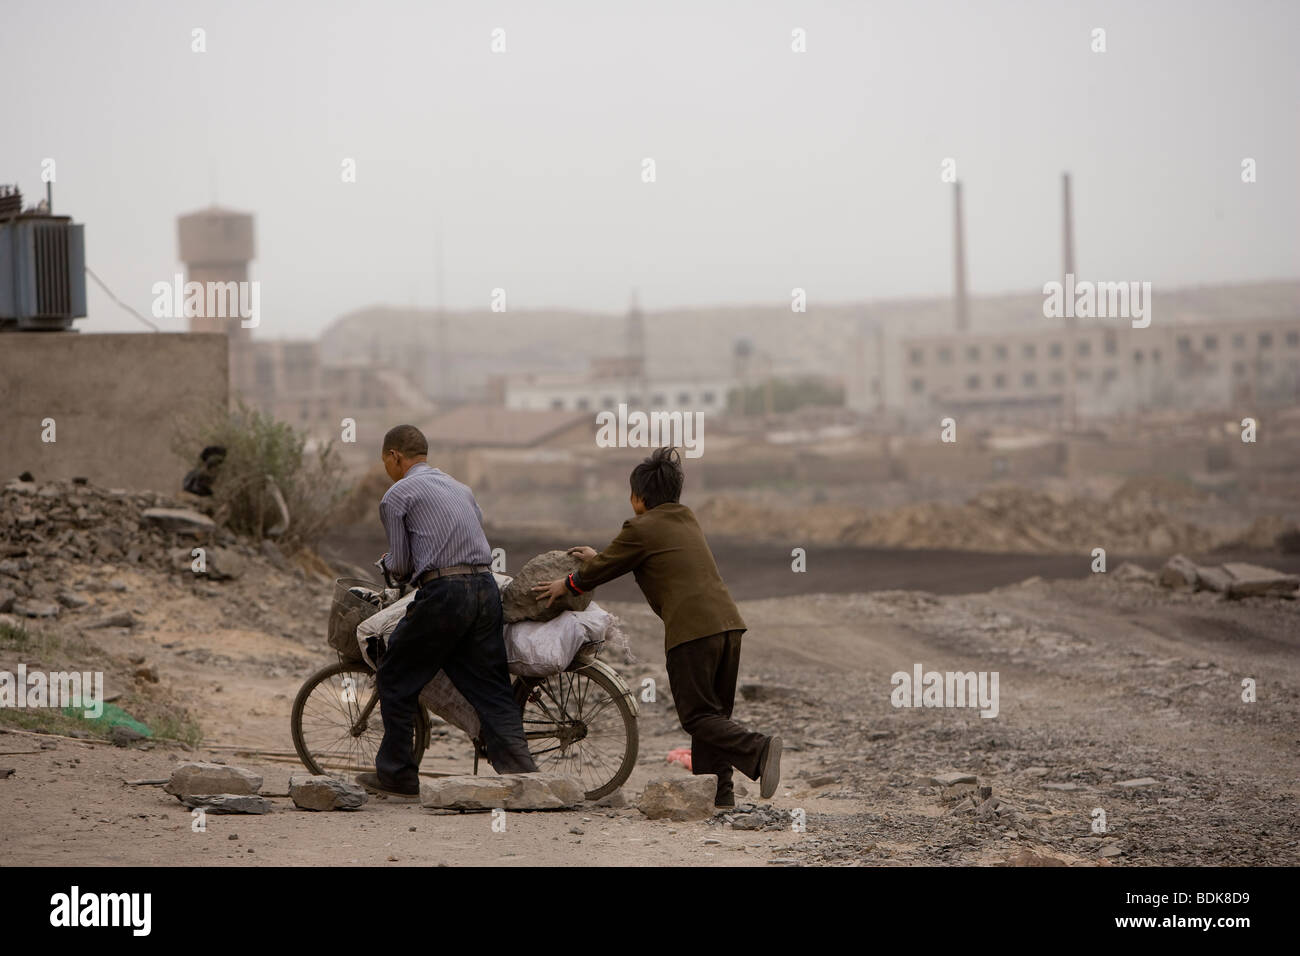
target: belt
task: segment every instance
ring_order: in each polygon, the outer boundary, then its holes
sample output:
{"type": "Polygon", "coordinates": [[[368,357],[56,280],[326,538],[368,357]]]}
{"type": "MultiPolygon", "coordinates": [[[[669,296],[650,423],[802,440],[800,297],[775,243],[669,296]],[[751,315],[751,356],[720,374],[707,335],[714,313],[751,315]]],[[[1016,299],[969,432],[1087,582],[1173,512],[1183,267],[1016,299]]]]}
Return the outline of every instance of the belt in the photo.
{"type": "Polygon", "coordinates": [[[486,564],[468,565],[463,564],[425,571],[419,578],[418,582],[421,586],[441,577],[476,574],[489,571],[491,566],[486,564]]]}

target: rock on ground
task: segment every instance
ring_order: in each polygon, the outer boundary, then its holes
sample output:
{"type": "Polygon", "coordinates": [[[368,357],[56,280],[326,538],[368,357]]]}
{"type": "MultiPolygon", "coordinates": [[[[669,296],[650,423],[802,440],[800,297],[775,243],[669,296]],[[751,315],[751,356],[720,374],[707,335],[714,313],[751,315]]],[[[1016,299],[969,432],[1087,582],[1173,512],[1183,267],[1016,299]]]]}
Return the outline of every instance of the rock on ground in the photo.
{"type": "Polygon", "coordinates": [[[1235,598],[1276,592],[1285,593],[1294,592],[1300,585],[1300,578],[1256,565],[1245,563],[1236,562],[1223,565],[1223,569],[1233,578],[1227,590],[1229,596],[1235,598]]]}
{"type": "Polygon", "coordinates": [[[116,627],[134,627],[136,623],[134,616],[128,611],[121,611],[106,616],[100,619],[85,625],[86,629],[98,629],[116,627]]]}
{"type": "Polygon", "coordinates": [[[266,798],[255,794],[193,794],[180,797],[182,803],[192,809],[201,808],[208,812],[216,814],[264,814],[271,811],[273,805],[266,798]]]}
{"type": "Polygon", "coordinates": [[[1158,785],[1158,781],[1150,777],[1144,777],[1118,781],[1115,785],[1120,788],[1131,789],[1158,785]]]}
{"type": "Polygon", "coordinates": [[[791,827],[793,818],[789,810],[775,808],[769,805],[745,804],[714,818],[712,822],[717,823],[720,819],[723,824],[730,824],[733,830],[747,830],[751,831],[770,830],[786,830],[791,827]]]}
{"type": "Polygon", "coordinates": [[[515,788],[508,798],[504,808],[514,810],[538,810],[571,808],[583,802],[586,791],[576,779],[561,774],[537,773],[512,775],[515,788]]]}
{"type": "Polygon", "coordinates": [[[616,809],[628,807],[628,802],[625,794],[622,788],[619,788],[594,802],[596,806],[616,809]]]}
{"type": "Polygon", "coordinates": [[[142,517],[168,530],[195,533],[203,533],[212,532],[215,528],[215,524],[211,518],[192,509],[178,508],[153,507],[145,509],[142,513],[142,517]]]}
{"type": "Polygon", "coordinates": [[[1158,577],[1156,573],[1148,570],[1132,562],[1123,562],[1113,573],[1117,579],[1151,584],[1157,583],[1158,577]]]}
{"type": "Polygon", "coordinates": [[[325,775],[293,774],[289,782],[289,795],[295,805],[300,809],[316,811],[346,810],[358,808],[367,801],[367,792],[358,785],[338,778],[325,775]]]}
{"type": "Polygon", "coordinates": [[[1168,560],[1159,573],[1159,581],[1161,585],[1172,588],[1197,587],[1199,578],[1197,567],[1191,560],[1180,554],[1176,554],[1168,560]]]}
{"type": "Polygon", "coordinates": [[[952,772],[935,775],[930,777],[930,783],[934,786],[952,787],[961,784],[969,784],[973,785],[977,783],[977,779],[976,775],[957,772],[952,772]]]}
{"type": "Polygon", "coordinates": [[[1233,581],[1232,576],[1221,567],[1213,566],[1197,566],[1198,582],[1201,588],[1220,593],[1228,591],[1233,581]]]}
{"type": "Polygon", "coordinates": [[[497,777],[455,776],[435,778],[421,785],[421,804],[427,809],[481,810],[502,809],[522,811],[564,809],[576,806],[584,800],[584,789],[576,779],[559,774],[535,773],[531,774],[510,774],[497,777]]]}
{"type": "Polygon", "coordinates": [[[109,739],[116,747],[127,747],[134,742],[147,739],[144,734],[130,727],[123,725],[116,725],[111,728],[109,734],[109,739]]]}
{"type": "Polygon", "coordinates": [[[14,614],[34,618],[57,618],[63,608],[57,603],[27,600],[18,600],[13,603],[12,608],[14,614]]]}
{"type": "Polygon", "coordinates": [[[504,619],[508,623],[524,620],[547,621],[556,617],[565,610],[585,610],[593,600],[591,594],[575,595],[567,593],[558,599],[548,608],[536,599],[532,591],[533,586],[566,576],[580,568],[582,561],[562,550],[552,550],[537,556],[526,563],[519,573],[502,592],[504,619]]]}
{"type": "Polygon", "coordinates": [[[260,775],[238,767],[204,762],[190,762],[178,765],[172,772],[169,782],[164,786],[165,792],[181,798],[198,795],[220,794],[225,795],[256,795],[262,786],[263,779],[260,775]]]}
{"type": "Polygon", "coordinates": [[[649,781],[644,789],[638,802],[638,808],[648,819],[663,819],[682,821],[711,818],[715,812],[714,802],[717,790],[717,776],[713,774],[701,774],[682,778],[670,778],[649,781]]]}
{"type": "Polygon", "coordinates": [[[430,809],[485,810],[503,808],[512,787],[506,777],[483,777],[466,775],[435,778],[421,784],[421,805],[430,809]]]}
{"type": "Polygon", "coordinates": [[[215,548],[208,551],[208,575],[214,580],[238,579],[246,573],[249,564],[248,560],[237,551],[230,548],[215,548]]]}
{"type": "Polygon", "coordinates": [[[56,596],[57,601],[66,608],[73,610],[83,608],[89,605],[90,601],[75,591],[65,590],[58,593],[56,596]]]}
{"type": "Polygon", "coordinates": [[[197,558],[193,553],[195,549],[187,546],[172,549],[167,553],[172,569],[183,572],[188,572],[197,577],[201,576],[213,581],[222,581],[240,578],[245,574],[249,565],[248,559],[232,548],[210,547],[204,549],[202,571],[196,571],[195,566],[197,558]]]}

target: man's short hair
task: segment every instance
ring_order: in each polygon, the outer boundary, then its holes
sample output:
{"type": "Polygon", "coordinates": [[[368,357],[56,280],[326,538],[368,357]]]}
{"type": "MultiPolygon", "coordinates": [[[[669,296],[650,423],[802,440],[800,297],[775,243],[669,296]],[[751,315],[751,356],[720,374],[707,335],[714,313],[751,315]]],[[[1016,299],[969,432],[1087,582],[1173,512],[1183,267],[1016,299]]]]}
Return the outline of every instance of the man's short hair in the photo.
{"type": "Polygon", "coordinates": [[[382,454],[395,449],[408,459],[428,454],[428,444],[426,438],[417,427],[407,424],[392,427],[386,434],[383,443],[382,454]]]}

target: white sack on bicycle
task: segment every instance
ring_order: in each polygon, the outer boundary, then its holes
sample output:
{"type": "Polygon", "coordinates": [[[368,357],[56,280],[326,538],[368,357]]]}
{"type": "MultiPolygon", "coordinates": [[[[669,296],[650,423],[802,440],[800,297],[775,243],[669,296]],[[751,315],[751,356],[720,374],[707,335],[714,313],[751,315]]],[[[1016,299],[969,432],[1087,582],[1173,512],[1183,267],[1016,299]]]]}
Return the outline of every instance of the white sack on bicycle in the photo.
{"type": "MultiPolygon", "coordinates": [[[[508,666],[511,673],[523,676],[544,677],[563,672],[568,668],[584,645],[598,645],[604,642],[614,617],[594,602],[584,611],[566,611],[548,622],[523,621],[505,625],[504,630],[508,666]]],[[[367,640],[372,637],[387,638],[397,628],[416,592],[412,592],[392,605],[364,620],[357,628],[357,638],[363,655],[372,666],[366,647],[367,640]]]]}
{"type": "Polygon", "coordinates": [[[519,621],[505,625],[505,638],[508,668],[512,674],[533,677],[546,677],[563,672],[572,664],[585,645],[593,645],[587,650],[593,657],[596,646],[604,642],[606,633],[614,618],[593,601],[584,611],[567,610],[548,621],[519,621]]]}

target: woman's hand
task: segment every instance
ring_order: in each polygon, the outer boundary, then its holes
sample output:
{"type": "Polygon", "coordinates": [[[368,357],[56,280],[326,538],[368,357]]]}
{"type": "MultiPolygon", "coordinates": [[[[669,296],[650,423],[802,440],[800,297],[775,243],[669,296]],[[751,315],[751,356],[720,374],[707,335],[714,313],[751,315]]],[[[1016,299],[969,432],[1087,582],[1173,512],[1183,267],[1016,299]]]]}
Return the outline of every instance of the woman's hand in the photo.
{"type": "Polygon", "coordinates": [[[588,546],[576,546],[568,549],[567,553],[577,557],[584,562],[596,556],[596,550],[588,546]]]}
{"type": "Polygon", "coordinates": [[[567,592],[566,579],[560,578],[548,582],[536,585],[532,588],[536,600],[540,601],[546,598],[546,608],[551,607],[555,599],[564,596],[567,592]]]}

